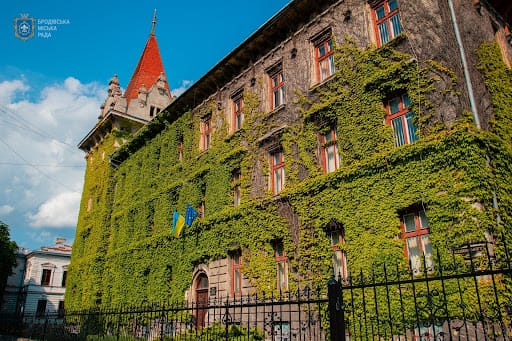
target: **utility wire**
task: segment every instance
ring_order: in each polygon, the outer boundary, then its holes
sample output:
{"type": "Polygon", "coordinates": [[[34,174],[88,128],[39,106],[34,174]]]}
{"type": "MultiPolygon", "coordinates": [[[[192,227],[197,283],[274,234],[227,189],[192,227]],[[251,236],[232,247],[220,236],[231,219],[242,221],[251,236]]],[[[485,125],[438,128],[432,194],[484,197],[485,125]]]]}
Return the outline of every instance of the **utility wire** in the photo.
{"type": "Polygon", "coordinates": [[[11,121],[5,119],[2,121],[18,128],[28,130],[41,137],[55,141],[72,149],[72,150],[76,150],[76,146],[70,144],[60,140],[43,131],[12,111],[12,110],[0,104],[0,112],[6,114],[11,120],[11,121]],[[18,124],[15,124],[12,120],[17,121],[18,124]]]}
{"type": "Polygon", "coordinates": [[[33,168],[41,174],[52,181],[61,186],[71,191],[75,191],[75,190],[62,183],[49,175],[43,171],[36,165],[28,161],[14,149],[6,142],[1,138],[0,137],[0,142],[2,143],[17,156],[28,166],[32,167],[33,168]]]}
{"type": "MultiPolygon", "coordinates": [[[[47,163],[31,163],[29,164],[35,166],[39,167],[43,167],[70,168],[83,168],[84,166],[85,165],[73,164],[61,164],[55,163],[57,164],[47,163]]],[[[21,166],[25,166],[28,164],[26,163],[21,163],[5,161],[0,161],[0,165],[21,166]]]]}

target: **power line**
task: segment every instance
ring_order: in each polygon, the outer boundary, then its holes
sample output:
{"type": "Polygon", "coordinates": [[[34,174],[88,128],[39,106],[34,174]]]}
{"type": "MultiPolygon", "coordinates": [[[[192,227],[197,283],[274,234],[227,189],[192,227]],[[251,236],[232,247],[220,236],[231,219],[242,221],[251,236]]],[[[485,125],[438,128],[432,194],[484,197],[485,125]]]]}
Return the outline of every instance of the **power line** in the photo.
{"type": "Polygon", "coordinates": [[[76,150],[76,146],[70,144],[60,140],[41,130],[25,119],[19,115],[18,115],[10,109],[0,104],[0,111],[8,116],[11,120],[11,121],[5,119],[2,121],[17,128],[27,130],[39,136],[50,140],[55,141],[72,149],[72,150],[76,150]],[[17,121],[17,124],[14,122],[12,120],[17,121]]]}
{"type": "Polygon", "coordinates": [[[37,165],[33,164],[28,161],[13,148],[6,142],[1,138],[0,137],[0,142],[1,142],[10,150],[23,161],[26,165],[31,167],[47,178],[59,185],[71,191],[75,190],[71,188],[52,177],[39,168],[37,165]]]}
{"type": "MultiPolygon", "coordinates": [[[[82,168],[86,166],[84,165],[80,164],[68,164],[48,163],[31,163],[29,164],[34,166],[41,167],[46,167],[50,168],[52,167],[61,168],[82,168]]],[[[27,166],[27,163],[21,163],[5,161],[0,161],[0,165],[21,166],[27,166]]]]}

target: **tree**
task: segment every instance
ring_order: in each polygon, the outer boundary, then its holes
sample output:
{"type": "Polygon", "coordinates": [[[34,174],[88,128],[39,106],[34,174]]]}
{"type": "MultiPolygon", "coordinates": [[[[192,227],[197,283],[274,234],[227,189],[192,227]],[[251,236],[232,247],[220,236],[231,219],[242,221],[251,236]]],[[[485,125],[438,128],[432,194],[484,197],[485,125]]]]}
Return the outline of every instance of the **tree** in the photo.
{"type": "Polygon", "coordinates": [[[10,240],[9,227],[8,225],[1,221],[0,222],[0,307],[3,301],[3,296],[7,281],[7,279],[12,273],[12,269],[16,263],[16,257],[15,253],[17,249],[17,244],[13,241],[10,240]]]}

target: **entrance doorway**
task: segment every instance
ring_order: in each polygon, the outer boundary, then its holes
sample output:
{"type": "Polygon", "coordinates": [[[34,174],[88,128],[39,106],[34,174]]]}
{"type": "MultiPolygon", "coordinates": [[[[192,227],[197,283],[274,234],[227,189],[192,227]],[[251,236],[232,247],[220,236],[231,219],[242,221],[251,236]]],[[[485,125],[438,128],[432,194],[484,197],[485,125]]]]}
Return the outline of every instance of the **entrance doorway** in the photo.
{"type": "Polygon", "coordinates": [[[201,328],[205,326],[205,318],[208,308],[208,293],[209,285],[208,278],[205,273],[200,273],[196,280],[195,292],[196,302],[196,328],[201,328]]]}

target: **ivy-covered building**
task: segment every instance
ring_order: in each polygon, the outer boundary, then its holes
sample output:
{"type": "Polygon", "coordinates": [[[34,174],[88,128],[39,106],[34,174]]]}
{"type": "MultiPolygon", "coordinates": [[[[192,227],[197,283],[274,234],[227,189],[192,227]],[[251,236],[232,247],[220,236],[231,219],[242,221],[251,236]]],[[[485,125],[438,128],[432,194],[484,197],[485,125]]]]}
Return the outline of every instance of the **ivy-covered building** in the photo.
{"type": "MultiPolygon", "coordinates": [[[[171,300],[202,300],[208,297],[237,297],[255,292],[286,291],[325,283],[333,272],[342,277],[397,262],[415,272],[430,266],[433,247],[448,251],[469,244],[476,249],[484,242],[493,243],[511,230],[512,88],[509,6],[504,2],[468,0],[293,0],[181,95],[160,108],[161,112],[138,118],[116,107],[130,108],[130,103],[142,104],[140,85],[136,98],[130,88],[122,95],[114,79],[98,124],[79,145],[86,153],[87,169],[66,294],[67,309],[171,300]],[[188,204],[201,215],[177,237],[172,234],[173,212],[184,215],[188,204]]],[[[169,90],[162,75],[151,85],[159,95],[169,90]]],[[[154,64],[139,63],[135,75],[154,64]]]]}

